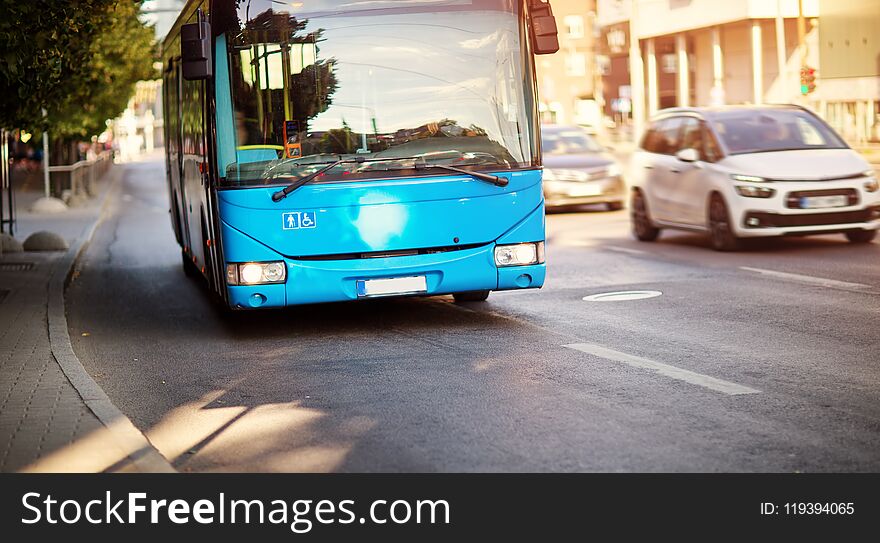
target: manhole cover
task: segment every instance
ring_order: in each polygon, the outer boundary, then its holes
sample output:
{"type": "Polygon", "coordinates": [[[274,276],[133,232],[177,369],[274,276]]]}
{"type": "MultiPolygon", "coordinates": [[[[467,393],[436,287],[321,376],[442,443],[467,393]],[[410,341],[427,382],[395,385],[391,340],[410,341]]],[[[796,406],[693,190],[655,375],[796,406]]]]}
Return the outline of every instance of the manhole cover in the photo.
{"type": "Polygon", "coordinates": [[[623,291],[603,293],[587,296],[582,299],[585,301],[608,302],[623,301],[628,301],[645,299],[657,297],[662,295],[662,292],[654,290],[640,290],[636,291],[623,291]]]}
{"type": "Polygon", "coordinates": [[[0,262],[0,271],[27,271],[33,268],[34,264],[30,262],[0,262]]]}

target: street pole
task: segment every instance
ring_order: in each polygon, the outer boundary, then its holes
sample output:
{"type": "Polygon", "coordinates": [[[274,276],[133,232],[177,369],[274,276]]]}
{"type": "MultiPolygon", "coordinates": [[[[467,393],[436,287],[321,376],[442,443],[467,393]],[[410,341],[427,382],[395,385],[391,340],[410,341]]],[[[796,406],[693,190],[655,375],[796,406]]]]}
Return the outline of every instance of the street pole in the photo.
{"type": "Polygon", "coordinates": [[[592,64],[593,76],[593,99],[599,111],[597,120],[596,133],[601,142],[605,140],[605,124],[604,120],[605,116],[603,79],[602,76],[598,45],[600,40],[601,34],[598,24],[597,16],[597,12],[594,10],[589,13],[591,24],[591,34],[592,38],[591,42],[593,65],[592,64]]]}
{"type": "MultiPolygon", "coordinates": [[[[803,10],[803,0],[798,0],[798,46],[800,53],[800,65],[799,74],[807,65],[807,60],[808,54],[806,40],[806,22],[803,10]]],[[[797,96],[797,101],[802,105],[807,105],[806,96],[800,91],[797,96]]]]}
{"type": "MultiPolygon", "coordinates": [[[[43,149],[43,162],[44,184],[44,196],[49,199],[50,196],[50,183],[49,160],[49,142],[48,129],[45,123],[42,137],[43,149]]],[[[45,121],[48,113],[44,107],[42,110],[42,115],[45,121]]]]}
{"type": "Polygon", "coordinates": [[[631,108],[633,120],[632,127],[632,132],[633,143],[637,143],[642,131],[645,121],[644,70],[639,41],[636,31],[638,14],[638,0],[631,0],[631,5],[629,25],[630,43],[629,57],[631,97],[631,108]]]}
{"type": "Polygon", "coordinates": [[[798,44],[800,51],[801,63],[801,67],[806,66],[807,62],[806,35],[806,23],[803,11],[803,0],[798,0],[798,44]]]}
{"type": "Polygon", "coordinates": [[[789,101],[789,78],[786,66],[787,62],[785,33],[784,24],[784,20],[782,12],[782,0],[777,0],[776,23],[776,45],[780,87],[782,91],[781,95],[783,103],[789,101]]]}

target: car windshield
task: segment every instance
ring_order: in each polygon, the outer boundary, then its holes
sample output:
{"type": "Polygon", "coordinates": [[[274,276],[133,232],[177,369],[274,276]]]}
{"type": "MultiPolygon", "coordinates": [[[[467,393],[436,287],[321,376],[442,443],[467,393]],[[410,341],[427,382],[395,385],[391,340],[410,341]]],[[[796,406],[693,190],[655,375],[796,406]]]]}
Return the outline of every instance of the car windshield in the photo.
{"type": "Polygon", "coordinates": [[[710,121],[731,154],[742,154],[794,150],[835,149],[846,148],[846,144],[829,127],[809,113],[801,110],[769,110],[747,110],[715,113],[710,121]]]}
{"type": "Polygon", "coordinates": [[[580,130],[575,129],[569,130],[552,130],[544,129],[542,136],[542,150],[544,154],[551,155],[578,154],[598,153],[603,151],[603,148],[587,134],[580,130]]]}
{"type": "MultiPolygon", "coordinates": [[[[279,183],[281,178],[302,177],[339,158],[361,157],[369,159],[424,156],[423,162],[479,169],[508,169],[532,167],[537,163],[531,59],[523,40],[524,28],[521,0],[305,0],[298,2],[243,0],[227,19],[221,38],[226,40],[229,98],[228,119],[222,118],[222,89],[218,88],[218,156],[228,185],[279,183]]],[[[384,172],[402,170],[400,161],[345,162],[320,177],[319,181],[378,177],[384,172]]]]}

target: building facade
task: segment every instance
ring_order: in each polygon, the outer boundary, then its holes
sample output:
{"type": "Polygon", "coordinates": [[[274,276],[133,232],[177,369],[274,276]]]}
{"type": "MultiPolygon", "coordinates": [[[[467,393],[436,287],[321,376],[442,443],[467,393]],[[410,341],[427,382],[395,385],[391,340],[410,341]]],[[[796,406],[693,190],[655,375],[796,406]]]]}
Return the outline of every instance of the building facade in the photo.
{"type": "Polygon", "coordinates": [[[559,32],[560,50],[556,54],[537,57],[537,72],[541,115],[544,122],[593,126],[600,120],[599,105],[602,97],[595,94],[597,77],[594,46],[596,39],[596,0],[552,0],[552,6],[559,32]]]}
{"type": "MultiPolygon", "coordinates": [[[[647,117],[664,108],[678,106],[701,106],[726,104],[811,103],[816,100],[802,98],[800,86],[800,69],[802,64],[819,68],[819,0],[790,0],[751,0],[729,1],[707,0],[598,0],[598,21],[601,31],[599,46],[603,93],[606,97],[605,113],[626,121],[627,115],[614,110],[642,110],[647,117]],[[631,86],[630,67],[634,58],[643,71],[642,84],[637,89],[631,86]],[[803,14],[803,46],[800,36],[798,15],[803,14]],[[630,51],[631,35],[635,36],[637,47],[630,51]],[[634,107],[633,101],[641,101],[643,108],[634,107]]],[[[845,3],[851,0],[828,0],[845,3]]]]}
{"type": "Polygon", "coordinates": [[[818,85],[815,93],[810,96],[814,108],[837,130],[849,141],[856,145],[880,143],[880,3],[876,0],[820,0],[819,55],[818,85]]]}

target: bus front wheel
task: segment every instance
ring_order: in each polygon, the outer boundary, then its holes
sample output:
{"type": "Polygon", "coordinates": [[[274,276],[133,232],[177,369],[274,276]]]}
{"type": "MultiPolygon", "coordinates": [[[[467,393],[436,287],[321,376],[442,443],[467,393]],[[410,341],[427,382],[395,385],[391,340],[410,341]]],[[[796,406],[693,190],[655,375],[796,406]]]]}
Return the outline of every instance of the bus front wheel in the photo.
{"type": "Polygon", "coordinates": [[[195,265],[187,253],[181,250],[182,263],[182,267],[184,272],[186,276],[191,278],[198,275],[198,271],[195,265]]]}
{"type": "Polygon", "coordinates": [[[490,291],[488,290],[479,290],[475,291],[470,291],[454,293],[453,295],[455,302],[481,302],[486,301],[489,295],[490,291]]]}

